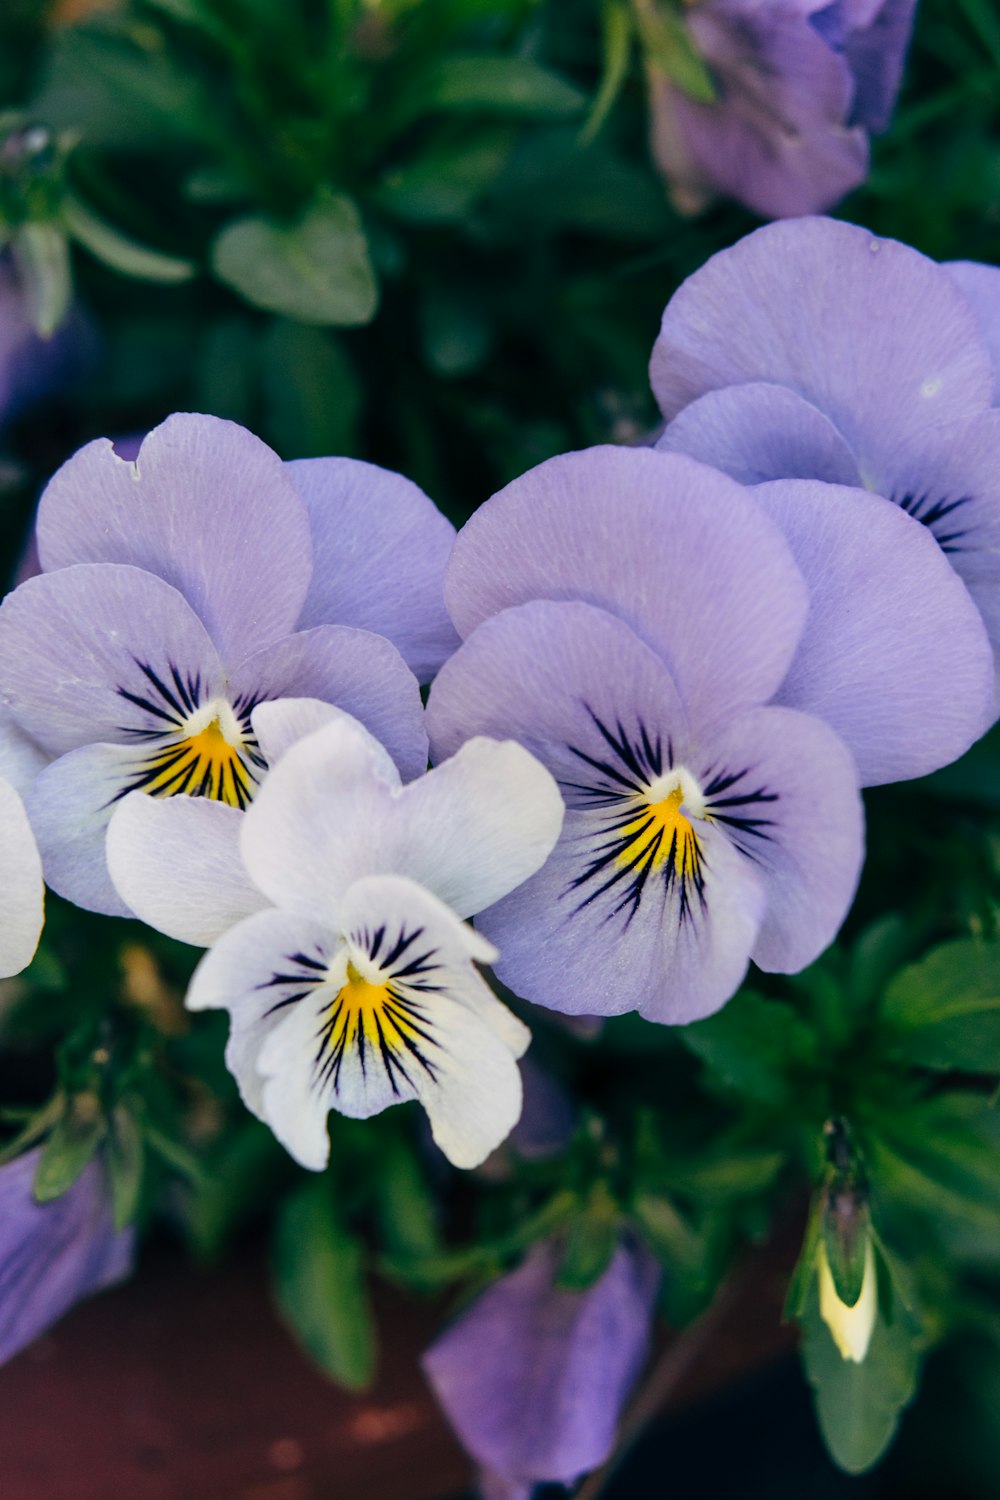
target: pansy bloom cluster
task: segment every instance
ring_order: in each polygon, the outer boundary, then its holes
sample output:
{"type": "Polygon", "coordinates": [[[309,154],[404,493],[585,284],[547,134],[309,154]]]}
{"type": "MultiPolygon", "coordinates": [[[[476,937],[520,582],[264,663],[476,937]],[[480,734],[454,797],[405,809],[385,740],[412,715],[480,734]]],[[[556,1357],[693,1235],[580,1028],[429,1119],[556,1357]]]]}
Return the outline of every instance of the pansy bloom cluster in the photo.
{"type": "MultiPolygon", "coordinates": [[[[399,1102],[420,1101],[436,1145],[455,1167],[476,1168],[516,1134],[525,1085],[547,1089],[555,1140],[573,1135],[572,1111],[552,1080],[518,1065],[545,1012],[686,1025],[721,1011],[749,971],[796,975],[830,947],[850,911],[866,851],[862,788],[925,776],[958,759],[994,722],[1000,636],[1000,431],[996,276],[985,266],[944,266],[845,223],[810,219],[764,228],[704,265],[668,304],[651,371],[666,423],[654,445],[561,453],[515,479],[481,507],[458,535],[426,496],[403,477],[342,457],[287,463],[239,425],[181,413],[148,434],[132,462],[104,441],[89,444],[58,470],[40,499],[37,572],[0,606],[0,968],[11,974],[29,962],[42,926],[42,883],[88,911],[139,918],[173,939],[205,949],[186,993],[187,1009],[229,1012],[227,1063],[245,1105],[303,1168],[320,1173],[331,1161],[330,1112],[365,1121],[399,1102]]],[[[429,1377],[496,1494],[529,1494],[536,1481],[572,1482],[607,1455],[619,1411],[645,1358],[658,1273],[631,1228],[612,1220],[595,1274],[567,1284],[558,1216],[522,1261],[474,1304],[427,1355],[429,1377]],[[510,1350],[535,1383],[514,1382],[510,1350]],[[499,1366],[479,1357],[508,1338],[499,1366]]],[[[822,1247],[821,1310],[845,1361],[863,1362],[877,1317],[876,1248],[859,1177],[838,1159],[823,1200],[855,1212],[859,1285],[822,1247]]],[[[51,1310],[124,1271],[132,1249],[102,1217],[98,1163],[74,1187],[97,1247],[61,1272],[51,1310]]],[[[1,1168],[33,1246],[42,1209],[22,1201],[28,1154],[1,1168]]]]}

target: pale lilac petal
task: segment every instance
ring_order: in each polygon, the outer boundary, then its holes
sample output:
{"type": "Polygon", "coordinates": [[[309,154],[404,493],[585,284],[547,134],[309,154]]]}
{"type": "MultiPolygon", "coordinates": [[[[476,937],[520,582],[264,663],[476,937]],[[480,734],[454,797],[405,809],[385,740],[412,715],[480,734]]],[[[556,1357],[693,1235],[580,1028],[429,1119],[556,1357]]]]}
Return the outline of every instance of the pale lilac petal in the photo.
{"type": "MultiPolygon", "coordinates": [[[[786,536],[810,589],[810,615],[797,655],[775,701],[822,717],[853,752],[862,786],[923,776],[957,758],[982,734],[992,718],[993,664],[984,626],[968,592],[931,534],[885,498],[859,490],[800,479],[759,486],[753,493],[786,536]]],[[[1000,592],[1000,563],[996,564],[994,592],[1000,592]]],[[[994,471],[992,485],[1000,485],[1000,474],[994,471]]]]}
{"type": "MultiPolygon", "coordinates": [[[[225,1061],[249,1110],[266,1121],[262,1077],[257,1068],[260,1051],[272,1031],[286,1020],[289,1006],[294,1006],[305,987],[301,973],[295,974],[294,955],[303,954],[325,967],[333,957],[338,942],[329,927],[294,914],[271,909],[253,914],[226,932],[198,963],[184,1001],[189,1010],[228,1009],[232,1023],[225,1061]]],[[[318,1112],[318,1127],[326,1150],[326,1104],[318,1112]]],[[[303,1090],[303,1107],[310,1105],[309,1090],[303,1090]]]]}
{"type": "Polygon", "coordinates": [[[0,779],[0,979],[19,973],[31,960],[37,947],[44,919],[44,890],[41,862],[25,810],[18,794],[7,781],[0,779]]]}
{"type": "Polygon", "coordinates": [[[296,633],[257,652],[231,673],[230,694],[237,698],[244,693],[249,699],[312,698],[327,701],[354,717],[384,745],[406,780],[420,775],[427,765],[427,742],[418,683],[394,646],[386,639],[369,631],[331,624],[296,633]]]}
{"type": "Polygon", "coordinates": [[[370,630],[391,640],[420,681],[428,681],[459,643],[443,601],[443,573],[454,542],[454,527],[415,484],[398,474],[361,461],[347,458],[320,458],[290,462],[285,469],[310,514],[315,562],[311,585],[299,620],[299,629],[322,624],[343,624],[370,630]]]}
{"type": "Polygon", "coordinates": [[[481,1293],[423,1355],[422,1365],[437,1397],[465,1447],[481,1465],[515,1485],[547,1481],[568,1484],[602,1463],[613,1449],[620,1412],[646,1360],[658,1272],[649,1259],[622,1245],[601,1277],[586,1291],[565,1291],[554,1286],[559,1262],[559,1247],[549,1243],[534,1246],[522,1264],[481,1293]]]}
{"type": "Polygon", "coordinates": [[[659,866],[637,883],[633,864],[607,862],[608,821],[621,815],[600,788],[629,796],[675,766],[689,764],[696,749],[677,691],[663,662],[618,619],[588,605],[539,601],[500,613],[480,626],[446,665],[432,689],[427,716],[435,754],[444,754],[468,734],[510,735],[525,744],[556,776],[568,806],[560,842],[539,874],[477,918],[477,925],[501,950],[495,971],[505,984],[531,1002],[575,1014],[616,1014],[636,1008],[656,1020],[685,1021],[718,1008],[739,987],[763,912],[764,896],[752,862],[731,848],[714,827],[698,824],[705,862],[704,904],[684,915],[677,884],[662,879],[659,866]]]}
{"type": "Polygon", "coordinates": [[[0,708],[0,778],[10,783],[22,797],[26,795],[37,776],[50,759],[45,753],[18,725],[6,709],[0,708]]]}
{"type": "Polygon", "coordinates": [[[864,132],[846,125],[854,85],[846,60],[831,49],[797,8],[731,0],[716,0],[690,9],[687,22],[697,50],[709,65],[719,94],[712,103],[700,103],[678,91],[674,103],[677,126],[699,175],[766,218],[815,213],[835,204],[864,179],[868,169],[868,144],[864,132]]]}
{"type": "Polygon", "coordinates": [[[150,697],[150,681],[144,667],[169,684],[172,667],[189,680],[198,675],[209,698],[223,691],[222,669],[215,648],[193,609],[176,589],[149,573],[134,567],[108,564],[82,564],[29,580],[7,597],[0,610],[0,696],[23,729],[54,756],[95,741],[127,742],[136,727],[156,727],[156,717],[135,702],[150,697]]]}
{"type": "Polygon", "coordinates": [[[38,1204],[31,1192],[41,1153],[40,1146],[0,1168],[0,1362],[6,1361],[40,1335],[78,1301],[128,1276],[134,1261],[135,1236],[131,1228],[116,1233],[102,1166],[95,1159],[67,1192],[54,1201],[38,1204]]]}
{"type": "Polygon", "coordinates": [[[98,743],[73,750],[53,761],[41,774],[25,802],[42,860],[46,883],[61,896],[84,909],[121,917],[133,914],[113,883],[107,864],[106,837],[111,816],[140,759],[137,751],[114,744],[98,743]]]}
{"type": "Polygon", "coordinates": [[[209,799],[180,796],[160,799],[135,791],[118,803],[107,830],[107,861],[113,883],[129,910],[150,926],[182,942],[207,948],[239,921],[268,905],[267,900],[252,882],[243,864],[239,841],[242,813],[236,808],[209,799]]]}
{"type": "Polygon", "coordinates": [[[766,913],[751,956],[761,968],[795,973],[817,958],[834,938],[851,905],[864,855],[864,818],[853,759],[839,738],[821,721],[789,709],[768,707],[751,711],[730,723],[714,740],[695,767],[704,786],[717,771],[734,778],[731,787],[708,799],[708,814],[752,861],[767,895],[766,913]],[[745,795],[757,788],[764,789],[760,798],[745,795]]]}
{"type": "Polygon", "coordinates": [[[463,638],[491,614],[533,599],[581,599],[620,616],[668,662],[694,722],[708,723],[772,695],[789,667],[807,612],[806,590],[783,539],[742,488],[721,474],[682,456],[637,449],[602,447],[553,458],[513,482],[475,513],[458,537],[445,582],[446,602],[463,638]]]}
{"type": "Polygon", "coordinates": [[[977,320],[980,332],[990,351],[995,372],[994,405],[1000,405],[1000,267],[975,262],[958,261],[945,263],[943,267],[957,284],[970,305],[977,320]]]}
{"type": "Polygon", "coordinates": [[[920,438],[930,424],[966,416],[990,405],[994,384],[993,366],[971,310],[947,271],[910,248],[850,224],[824,219],[805,219],[766,226],[713,257],[682,285],[667,307],[651,363],[652,385],[668,421],[698,396],[719,387],[761,381],[786,385],[831,418],[857,457],[864,482],[897,446],[920,438]]]}
{"type": "Polygon", "coordinates": [[[683,453],[719,469],[746,486],[781,478],[814,478],[837,484],[856,485],[859,481],[857,463],[847,444],[828,417],[788,388],[760,381],[709,391],[684,408],[667,427],[656,444],[658,451],[683,453]]]}
{"type": "Polygon", "coordinates": [[[399,773],[381,745],[360,725],[346,715],[290,747],[269,774],[243,819],[241,847],[246,868],[257,885],[275,904],[308,919],[335,927],[342,893],[358,878],[386,870],[384,844],[394,790],[399,788],[399,773]]]}
{"type": "Polygon", "coordinates": [[[40,503],[37,529],[40,557],[46,571],[80,563],[120,563],[136,565],[162,577],[182,593],[205,624],[225,660],[231,664],[293,630],[305,597],[311,573],[312,553],[308,517],[276,454],[244,428],[216,417],[182,413],[170,417],[146,436],[135,465],[117,456],[110,440],[100,439],[85,446],[62,466],[47,486],[40,503]]]}
{"type": "Polygon", "coordinates": [[[981,614],[996,655],[1000,662],[1000,411],[992,410],[959,422],[939,425],[891,454],[874,487],[893,500],[927,528],[969,590],[981,614]]]}

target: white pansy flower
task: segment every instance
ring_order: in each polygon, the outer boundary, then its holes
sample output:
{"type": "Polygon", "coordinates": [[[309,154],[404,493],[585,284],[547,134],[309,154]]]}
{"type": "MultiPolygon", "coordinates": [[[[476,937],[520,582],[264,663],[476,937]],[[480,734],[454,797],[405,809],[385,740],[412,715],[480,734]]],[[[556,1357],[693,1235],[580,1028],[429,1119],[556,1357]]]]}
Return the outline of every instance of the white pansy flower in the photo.
{"type": "Polygon", "coordinates": [[[496,999],[474,965],[493,961],[497,951],[463,921],[496,902],[541,867],[559,836],[564,806],[553,778],[525,749],[511,742],[475,739],[430,773],[404,787],[386,752],[354,719],[333,709],[330,722],[285,749],[297,732],[283,703],[258,708],[257,733],[273,736],[270,774],[246,812],[189,802],[186,839],[177,814],[150,798],[129,797],[115,815],[109,837],[110,866],[124,897],[144,918],[189,940],[196,925],[224,929],[197,969],[186,1001],[190,1009],[228,1008],[233,1023],[226,1057],[245,1101],[303,1166],[320,1170],[328,1160],[327,1112],[367,1118],[393,1103],[419,1098],[439,1146],[457,1166],[475,1167],[506,1137],[521,1112],[521,1083],[516,1061],[530,1040],[528,1030],[496,999]]]}

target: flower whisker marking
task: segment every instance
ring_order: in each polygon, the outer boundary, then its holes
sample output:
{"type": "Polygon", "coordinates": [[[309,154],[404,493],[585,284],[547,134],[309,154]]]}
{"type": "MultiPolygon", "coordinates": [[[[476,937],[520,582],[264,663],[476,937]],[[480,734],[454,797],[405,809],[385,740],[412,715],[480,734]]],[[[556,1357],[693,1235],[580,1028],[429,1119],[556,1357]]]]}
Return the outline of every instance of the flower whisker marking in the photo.
{"type": "Polygon", "coordinates": [[[972,497],[966,494],[954,499],[943,497],[935,499],[931,493],[917,494],[907,493],[896,499],[902,509],[929,529],[945,553],[954,553],[964,549],[958,544],[970,534],[970,528],[962,528],[941,533],[936,529],[939,523],[970,502],[972,497]]]}

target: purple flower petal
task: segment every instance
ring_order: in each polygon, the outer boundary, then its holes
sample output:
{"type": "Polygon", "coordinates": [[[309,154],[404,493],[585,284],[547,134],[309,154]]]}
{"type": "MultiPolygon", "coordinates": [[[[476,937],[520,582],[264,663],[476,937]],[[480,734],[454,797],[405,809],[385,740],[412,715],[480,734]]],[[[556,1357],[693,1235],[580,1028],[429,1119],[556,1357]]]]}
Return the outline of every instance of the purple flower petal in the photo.
{"type": "Polygon", "coordinates": [[[133,1268],[134,1231],[115,1232],[101,1164],[94,1160],[70,1189],[57,1200],[39,1205],[31,1192],[42,1148],[37,1148],[0,1168],[0,1362],[6,1361],[41,1334],[78,1301],[128,1276],[133,1268]]]}
{"type": "Polygon", "coordinates": [[[0,979],[19,973],[30,962],[37,947],[44,919],[44,891],[41,862],[27,816],[18,793],[8,782],[0,779],[0,979]]]}
{"type": "Polygon", "coordinates": [[[205,625],[229,665],[293,630],[306,595],[313,563],[308,516],[275,453],[237,424],[209,416],[175,414],[145,437],[136,465],[119,458],[107,438],[90,443],[67,461],[51,480],[40,501],[37,530],[40,558],[47,571],[82,563],[126,563],[161,576],[183,594],[205,625]]]}
{"type": "Polygon", "coordinates": [[[967,586],[982,615],[995,652],[1000,660],[1000,443],[1000,411],[990,410],[966,420],[937,426],[890,456],[878,487],[932,534],[944,554],[967,586]]]}
{"type": "Polygon", "coordinates": [[[880,133],[888,126],[902,77],[904,60],[912,29],[916,0],[836,0],[812,17],[813,26],[842,52],[853,76],[855,89],[850,121],[873,133],[880,133]]]}
{"type": "Polygon", "coordinates": [[[212,697],[223,689],[222,667],[212,642],[192,608],[175,588],[139,568],[110,564],[81,564],[28,580],[7,597],[0,610],[0,695],[21,727],[54,756],[94,741],[137,743],[137,730],[162,728],[163,693],[152,684],[151,673],[168,695],[177,693],[174,669],[187,681],[198,678],[212,697]]]}
{"type": "Polygon", "coordinates": [[[676,767],[688,766],[699,752],[669,673],[661,660],[619,620],[586,604],[537,602],[502,612],[479,627],[441,671],[430,695],[428,721],[435,757],[469,734],[510,735],[524,743],[555,775],[568,806],[560,840],[541,872],[477,918],[477,926],[501,949],[496,971],[505,984],[534,1003],[575,1014],[618,1014],[633,1008],[660,1021],[687,1021],[716,1009],[734,992],[743,977],[763,913],[764,894],[754,863],[734,848],[718,827],[698,822],[696,849],[689,848],[682,824],[675,836],[641,828],[647,813],[643,792],[676,767]]]}
{"type": "Polygon", "coordinates": [[[705,724],[772,695],[789,667],[807,612],[806,590],[782,538],[743,489],[724,476],[679,455],[604,446],[551,459],[516,480],[480,508],[459,534],[445,580],[446,603],[463,637],[493,613],[532,599],[582,599],[620,616],[668,662],[694,723],[705,724]]]}
{"type": "Polygon", "coordinates": [[[751,382],[707,392],[682,410],[667,427],[655,445],[658,451],[685,453],[724,472],[746,486],[781,478],[814,478],[837,484],[858,485],[858,465],[849,447],[828,417],[787,387],[761,382],[751,382]]]}
{"type": "MultiPolygon", "coordinates": [[[[862,786],[923,776],[957,758],[983,733],[992,717],[993,665],[985,630],[970,596],[934,538],[894,504],[867,492],[803,480],[789,480],[761,486],[753,493],[785,534],[810,589],[810,616],[795,659],[775,701],[819,716],[832,726],[854,754],[862,786]]],[[[993,598],[1000,592],[1000,561],[994,565],[993,598]]]]}
{"type": "Polygon", "coordinates": [[[516,1485],[548,1481],[569,1484],[604,1461],[613,1447],[620,1412],[647,1358],[652,1306],[658,1274],[647,1258],[621,1246],[603,1276],[584,1292],[556,1289],[558,1250],[548,1243],[535,1247],[518,1268],[491,1285],[428,1349],[421,1362],[436,1395],[465,1447],[482,1466],[516,1485]]]}
{"type": "Polygon", "coordinates": [[[118,801],[141,765],[139,750],[114,744],[98,743],[75,749],[53,761],[40,775],[25,802],[43,864],[46,882],[56,893],[86,910],[127,917],[133,915],[114,884],[108,869],[105,844],[108,826],[118,801]]]}
{"type": "Polygon", "coordinates": [[[315,562],[310,588],[298,623],[301,630],[319,624],[345,624],[376,632],[392,641],[420,681],[428,681],[459,643],[443,602],[443,573],[454,542],[455,530],[428,497],[408,479],[374,465],[347,458],[319,458],[288,463],[285,470],[310,514],[315,562]]]}
{"type": "Polygon", "coordinates": [[[1000,405],[1000,267],[973,262],[958,261],[945,263],[943,267],[957,284],[970,305],[979,325],[980,332],[991,353],[995,374],[994,405],[1000,405]]]}
{"type": "Polygon", "coordinates": [[[697,50],[709,65],[719,95],[712,103],[700,103],[676,90],[672,104],[677,127],[700,178],[767,218],[814,213],[830,207],[864,179],[868,168],[868,146],[864,131],[846,126],[854,87],[846,60],[829,47],[798,8],[749,0],[712,0],[691,8],[686,20],[697,50]]]}
{"type": "Polygon", "coordinates": [[[929,425],[973,414],[990,404],[995,381],[992,363],[970,307],[947,272],[912,249],[849,224],[822,218],[768,225],[716,255],[682,285],[667,307],[650,366],[653,386],[668,421],[697,397],[719,387],[761,381],[786,385],[830,418],[854,452],[865,484],[899,445],[918,440],[929,425]]]}
{"type": "Polygon", "coordinates": [[[744,771],[731,787],[709,800],[709,817],[726,828],[753,863],[767,895],[766,913],[751,957],[762,969],[795,973],[814,961],[835,937],[851,906],[864,855],[864,816],[853,759],[839,738],[822,721],[792,710],[769,707],[750,711],[726,727],[693,765],[701,785],[710,784],[716,767],[732,776],[737,766],[744,771]],[[757,803],[743,796],[745,787],[767,788],[757,803]]]}
{"type": "Polygon", "coordinates": [[[231,675],[229,691],[234,699],[244,695],[250,699],[307,698],[321,699],[345,711],[365,726],[386,748],[407,780],[420,775],[427,766],[427,741],[418,682],[390,641],[369,631],[330,624],[297,633],[267,646],[242,663],[231,675]]]}

